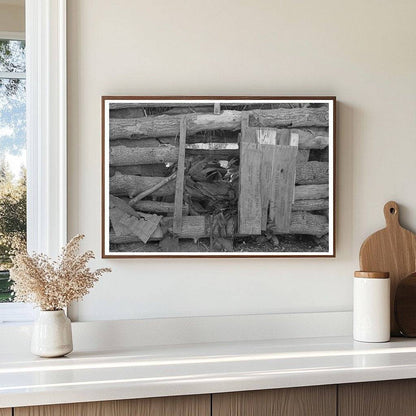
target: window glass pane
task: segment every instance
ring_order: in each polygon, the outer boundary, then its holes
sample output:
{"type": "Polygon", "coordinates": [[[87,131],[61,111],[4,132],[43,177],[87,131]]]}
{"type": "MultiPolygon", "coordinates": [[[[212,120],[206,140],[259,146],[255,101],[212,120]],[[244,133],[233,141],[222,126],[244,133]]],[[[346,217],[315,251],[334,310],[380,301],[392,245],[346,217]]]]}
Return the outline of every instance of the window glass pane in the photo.
{"type": "Polygon", "coordinates": [[[0,302],[7,302],[12,300],[8,270],[11,265],[10,256],[17,244],[25,244],[26,238],[26,111],[26,81],[22,79],[0,79],[0,302]]]}
{"type": "Polygon", "coordinates": [[[25,45],[25,41],[17,40],[0,40],[0,72],[26,72],[25,45]]]}

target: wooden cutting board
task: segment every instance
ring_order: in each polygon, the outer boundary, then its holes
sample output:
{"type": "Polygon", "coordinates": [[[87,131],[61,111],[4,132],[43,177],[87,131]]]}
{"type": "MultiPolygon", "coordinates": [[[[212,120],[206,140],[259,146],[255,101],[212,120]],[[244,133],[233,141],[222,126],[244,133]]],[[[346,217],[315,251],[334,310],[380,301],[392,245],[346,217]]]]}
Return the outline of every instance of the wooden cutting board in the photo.
{"type": "Polygon", "coordinates": [[[367,238],[362,244],[360,252],[360,267],[362,271],[381,271],[390,273],[391,287],[391,334],[394,336],[400,335],[400,331],[395,319],[394,312],[394,304],[396,289],[400,280],[406,277],[416,270],[416,235],[401,226],[399,220],[399,207],[396,202],[390,201],[385,204],[384,209],[384,214],[386,222],[386,228],[378,231],[367,238]]]}

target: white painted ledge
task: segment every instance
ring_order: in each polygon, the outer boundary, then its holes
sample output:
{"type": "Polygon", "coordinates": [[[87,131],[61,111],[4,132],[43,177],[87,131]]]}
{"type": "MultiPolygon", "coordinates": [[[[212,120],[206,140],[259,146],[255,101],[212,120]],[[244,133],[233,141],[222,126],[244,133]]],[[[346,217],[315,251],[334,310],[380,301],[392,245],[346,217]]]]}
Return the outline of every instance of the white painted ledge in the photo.
{"type": "Polygon", "coordinates": [[[0,407],[4,407],[124,399],[210,393],[291,387],[412,378],[416,378],[416,340],[396,339],[389,343],[377,344],[363,344],[352,341],[350,337],[333,337],[283,340],[246,341],[145,347],[110,350],[79,350],[62,359],[41,359],[32,357],[29,353],[6,353],[0,355],[0,407]]]}
{"type": "MultiPolygon", "coordinates": [[[[74,350],[96,350],[105,349],[132,348],[156,345],[166,345],[240,341],[297,338],[340,336],[350,336],[352,332],[352,312],[327,312],[307,313],[240,315],[169,318],[83,322],[73,322],[74,350]]],[[[5,343],[0,342],[0,353],[20,351],[24,353],[29,350],[32,325],[18,325],[0,326],[0,339],[13,340],[5,343]]]]}

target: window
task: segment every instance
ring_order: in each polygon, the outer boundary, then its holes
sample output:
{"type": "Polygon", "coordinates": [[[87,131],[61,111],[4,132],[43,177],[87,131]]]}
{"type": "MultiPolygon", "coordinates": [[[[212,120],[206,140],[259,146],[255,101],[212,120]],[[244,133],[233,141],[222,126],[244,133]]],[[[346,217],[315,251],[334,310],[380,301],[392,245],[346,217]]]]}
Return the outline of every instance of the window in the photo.
{"type": "Polygon", "coordinates": [[[11,265],[10,258],[13,248],[20,244],[26,244],[26,65],[25,42],[21,34],[0,34],[0,299],[1,303],[12,301],[8,269],[11,265]]]}
{"type": "MultiPolygon", "coordinates": [[[[66,243],[66,28],[66,0],[48,0],[47,2],[39,1],[25,1],[25,38],[20,34],[0,33],[0,40],[13,41],[27,41],[19,44],[25,47],[19,49],[25,57],[27,70],[21,64],[13,60],[15,66],[0,69],[1,85],[18,84],[21,92],[26,92],[26,143],[27,155],[26,159],[27,175],[27,246],[29,251],[41,252],[56,258],[60,248],[66,243]]],[[[9,302],[0,302],[0,323],[26,322],[34,319],[34,311],[31,305],[9,302]]],[[[13,170],[19,172],[23,154],[15,147],[12,152],[13,170]]],[[[6,292],[4,279],[0,284],[6,292]]],[[[0,146],[0,158],[5,149],[0,146]]],[[[24,128],[24,119],[18,128],[24,128]]],[[[6,99],[0,91],[0,99],[6,99]]],[[[0,120],[0,129],[4,122],[0,120]]],[[[13,47],[19,46],[18,42],[13,47]]]]}

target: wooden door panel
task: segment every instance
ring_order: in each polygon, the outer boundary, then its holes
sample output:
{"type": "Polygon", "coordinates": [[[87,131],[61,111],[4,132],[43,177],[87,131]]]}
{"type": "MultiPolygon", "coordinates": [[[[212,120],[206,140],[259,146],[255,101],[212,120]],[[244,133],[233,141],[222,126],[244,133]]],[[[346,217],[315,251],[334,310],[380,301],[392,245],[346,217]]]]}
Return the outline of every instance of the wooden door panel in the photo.
{"type": "Polygon", "coordinates": [[[185,396],[128,400],[124,400],[97,402],[66,404],[15,408],[14,416],[132,416],[210,416],[210,395],[201,395],[199,396],[185,396]]]}
{"type": "Polygon", "coordinates": [[[0,416],[12,416],[12,409],[10,408],[0,408],[0,416]]]}
{"type": "Polygon", "coordinates": [[[403,416],[416,415],[416,380],[394,380],[390,381],[347,384],[338,386],[338,416],[403,416]]]}
{"type": "Polygon", "coordinates": [[[212,416],[336,416],[336,386],[316,386],[314,387],[290,388],[286,389],[266,390],[230,393],[218,394],[213,394],[212,405],[212,416]]]}

